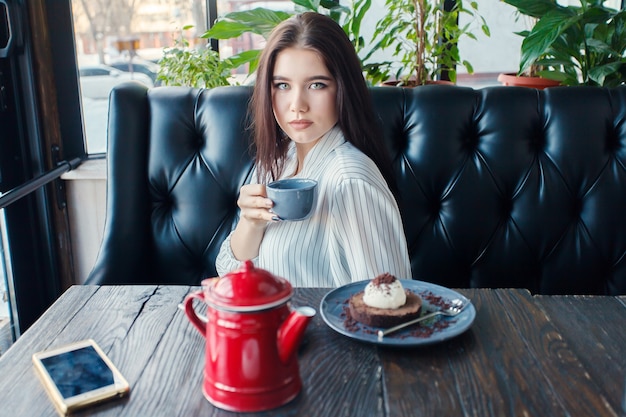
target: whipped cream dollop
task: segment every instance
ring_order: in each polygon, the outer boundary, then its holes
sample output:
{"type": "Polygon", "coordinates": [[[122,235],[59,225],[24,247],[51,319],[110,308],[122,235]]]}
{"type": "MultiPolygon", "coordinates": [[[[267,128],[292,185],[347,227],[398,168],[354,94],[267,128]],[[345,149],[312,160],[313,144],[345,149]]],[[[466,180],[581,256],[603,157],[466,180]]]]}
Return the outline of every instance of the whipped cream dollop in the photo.
{"type": "Polygon", "coordinates": [[[406,294],[401,282],[392,275],[387,273],[378,276],[373,280],[367,284],[364,290],[363,301],[367,306],[384,309],[395,309],[403,306],[406,302],[406,294]]]}

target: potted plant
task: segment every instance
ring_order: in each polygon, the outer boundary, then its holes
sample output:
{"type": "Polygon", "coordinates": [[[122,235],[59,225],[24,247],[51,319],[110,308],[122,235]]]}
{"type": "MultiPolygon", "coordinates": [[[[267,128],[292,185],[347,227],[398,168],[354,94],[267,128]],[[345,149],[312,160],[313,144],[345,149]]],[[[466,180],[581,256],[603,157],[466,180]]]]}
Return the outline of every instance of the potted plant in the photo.
{"type": "MultiPolygon", "coordinates": [[[[290,17],[292,13],[259,7],[252,10],[231,12],[217,19],[214,25],[202,35],[203,38],[226,39],[236,38],[246,33],[251,33],[259,35],[266,39],[275,26],[290,17]]],[[[371,0],[360,1],[352,3],[353,7],[349,8],[340,4],[338,0],[292,0],[295,12],[313,11],[329,15],[334,20],[341,25],[355,46],[357,52],[363,48],[364,40],[360,33],[361,22],[371,4],[371,0]]],[[[248,73],[252,74],[256,69],[261,49],[250,49],[229,57],[230,64],[235,68],[245,64],[249,64],[248,73]]]]}
{"type": "Polygon", "coordinates": [[[208,44],[199,48],[190,48],[189,41],[183,36],[183,32],[190,29],[194,26],[184,26],[173,47],[164,49],[162,58],[159,62],[159,70],[157,78],[164,85],[179,85],[203,88],[210,88],[221,86],[230,85],[230,77],[233,64],[229,59],[221,60],[216,51],[212,50],[208,44]]]}
{"type": "Polygon", "coordinates": [[[366,68],[370,80],[374,83],[382,81],[395,71],[394,75],[399,85],[422,85],[440,78],[445,72],[452,83],[456,82],[456,65],[463,65],[468,73],[473,73],[473,66],[466,60],[462,60],[458,46],[459,40],[464,37],[475,39],[474,28],[476,23],[487,37],[491,34],[484,18],[479,13],[476,1],[469,2],[469,8],[462,0],[458,0],[448,9],[446,0],[386,0],[385,7],[386,12],[378,22],[372,39],[373,47],[366,60],[378,49],[386,50],[390,49],[397,61],[372,64],[366,68]],[[470,17],[469,23],[460,26],[459,18],[464,15],[470,17]]]}
{"type": "Polygon", "coordinates": [[[517,33],[524,37],[521,48],[521,57],[518,75],[523,75],[529,68],[540,67],[536,74],[546,79],[554,80],[563,85],[586,85],[611,87],[622,84],[626,81],[626,11],[614,9],[604,6],[604,0],[579,0],[579,6],[561,6],[554,0],[502,0],[516,8],[519,13],[537,19],[531,30],[517,33]]]}
{"type": "MultiPolygon", "coordinates": [[[[497,80],[502,84],[506,86],[521,86],[539,89],[543,89],[560,85],[560,82],[552,79],[542,77],[538,74],[545,69],[545,68],[534,62],[521,72],[503,73],[499,73],[497,80]]],[[[523,19],[526,21],[526,30],[514,33],[525,38],[530,33],[530,29],[536,24],[537,19],[533,17],[527,16],[517,12],[516,21],[523,19]]]]}

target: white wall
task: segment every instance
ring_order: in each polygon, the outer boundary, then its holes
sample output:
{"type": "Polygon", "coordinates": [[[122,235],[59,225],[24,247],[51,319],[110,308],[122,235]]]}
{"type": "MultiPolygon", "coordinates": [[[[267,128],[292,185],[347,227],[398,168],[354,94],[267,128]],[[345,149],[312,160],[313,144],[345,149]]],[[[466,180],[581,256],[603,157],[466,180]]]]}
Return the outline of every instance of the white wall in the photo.
{"type": "Polygon", "coordinates": [[[102,239],[106,212],[106,160],[102,159],[86,161],[76,169],[65,173],[62,177],[65,183],[67,193],[68,207],[75,279],[77,284],[82,284],[90,273],[96,259],[102,239]]]}
{"type": "MultiPolygon", "coordinates": [[[[478,0],[478,11],[485,19],[490,30],[491,36],[487,38],[477,26],[476,30],[478,41],[466,38],[460,40],[459,45],[462,58],[467,60],[473,65],[475,73],[484,72],[516,72],[519,66],[520,50],[522,38],[514,33],[525,29],[525,24],[522,20],[515,22],[515,8],[499,0],[478,0]]],[[[462,24],[466,23],[467,17],[463,16],[460,22],[462,24]]],[[[465,70],[459,67],[459,73],[465,70]]]]}

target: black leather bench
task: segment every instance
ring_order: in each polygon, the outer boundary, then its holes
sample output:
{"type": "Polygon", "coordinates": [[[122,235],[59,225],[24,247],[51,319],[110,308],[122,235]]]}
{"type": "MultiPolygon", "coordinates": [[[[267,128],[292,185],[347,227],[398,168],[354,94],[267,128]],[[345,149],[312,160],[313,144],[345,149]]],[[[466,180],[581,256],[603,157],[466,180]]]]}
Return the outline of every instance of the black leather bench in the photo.
{"type": "MultiPolygon", "coordinates": [[[[400,203],[412,264],[413,278],[451,287],[522,287],[541,294],[626,294],[626,88],[559,87],[542,91],[512,87],[493,87],[477,90],[455,86],[426,86],[413,89],[374,87],[371,91],[384,133],[382,138],[391,152],[401,195],[400,203]]],[[[214,261],[221,243],[236,222],[238,188],[248,180],[252,164],[246,118],[250,87],[224,87],[206,91],[174,86],[150,89],[130,83],[113,90],[109,108],[107,216],[102,247],[88,283],[162,283],[199,284],[203,278],[216,275],[214,261]]]]}

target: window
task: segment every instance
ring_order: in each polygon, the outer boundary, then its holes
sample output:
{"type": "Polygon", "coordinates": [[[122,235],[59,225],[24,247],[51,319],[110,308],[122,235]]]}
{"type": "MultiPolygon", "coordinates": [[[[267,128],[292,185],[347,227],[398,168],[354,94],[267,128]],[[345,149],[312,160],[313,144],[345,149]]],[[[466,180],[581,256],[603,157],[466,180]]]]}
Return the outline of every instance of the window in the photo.
{"type": "Polygon", "coordinates": [[[192,45],[207,42],[199,37],[206,29],[206,3],[202,0],[140,0],[131,2],[123,0],[72,0],[72,7],[74,34],[76,49],[76,59],[79,68],[83,117],[87,152],[91,154],[104,153],[106,149],[106,124],[109,93],[115,85],[131,80],[140,82],[150,87],[157,84],[158,62],[162,55],[163,48],[172,46],[181,35],[186,37],[192,45]],[[182,31],[186,25],[194,26],[191,30],[182,31]]]}
{"type": "MultiPolygon", "coordinates": [[[[207,6],[213,7],[221,15],[233,11],[240,11],[260,7],[293,11],[294,3],[290,0],[282,0],[266,2],[255,2],[236,0],[207,0],[141,0],[134,2],[119,0],[73,0],[72,8],[76,55],[79,70],[82,106],[87,152],[91,154],[105,153],[106,149],[106,134],[107,100],[110,90],[119,83],[134,79],[149,86],[158,85],[158,61],[163,55],[163,48],[172,47],[181,36],[187,40],[191,47],[198,46],[204,47],[208,41],[200,37],[207,29],[207,6]]],[[[261,47],[263,39],[259,36],[247,34],[238,39],[220,41],[219,47],[221,56],[226,57],[248,49],[261,47]]],[[[243,84],[248,72],[246,67],[236,69],[235,79],[243,84]]]]}

